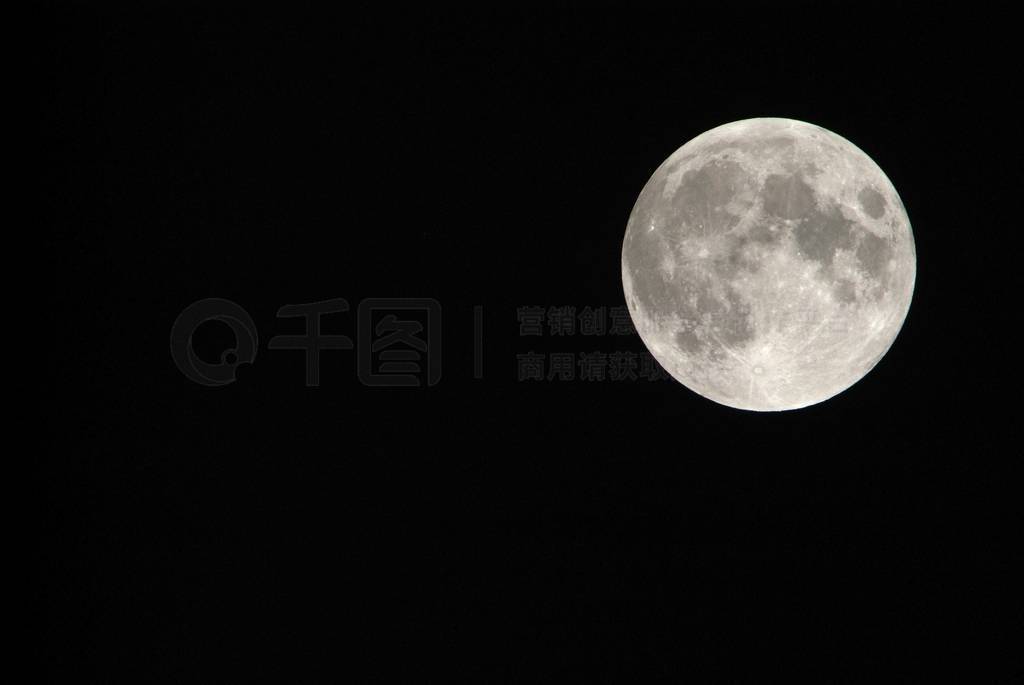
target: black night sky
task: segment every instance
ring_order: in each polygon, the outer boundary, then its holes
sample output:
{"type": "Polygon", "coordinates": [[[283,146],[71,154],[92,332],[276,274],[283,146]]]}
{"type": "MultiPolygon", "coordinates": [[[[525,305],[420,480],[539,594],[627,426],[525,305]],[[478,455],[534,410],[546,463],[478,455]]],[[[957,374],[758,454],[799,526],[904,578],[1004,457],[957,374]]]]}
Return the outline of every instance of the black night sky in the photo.
{"type": "MultiPolygon", "coordinates": [[[[42,24],[45,253],[50,331],[39,545],[43,631],[36,654],[53,682],[425,682],[462,676],[474,682],[645,682],[707,673],[715,681],[752,666],[763,678],[797,669],[827,681],[859,681],[883,672],[911,680],[926,667],[954,668],[981,659],[1010,675],[1011,642],[999,623],[1021,612],[1008,595],[1016,467],[995,409],[1008,376],[980,368],[998,355],[988,307],[1006,300],[995,261],[1016,220],[999,216],[1016,191],[993,189],[1019,162],[1019,116],[1005,103],[1013,78],[1001,18],[976,9],[910,10],[895,3],[848,6],[798,2],[716,10],[550,5],[494,11],[352,4],[326,12],[216,3],[148,3],[129,9],[53,6],[42,24]],[[903,330],[881,364],[848,391],[803,411],[762,414],[729,409],[657,376],[636,333],[621,330],[620,250],[630,209],[653,169],[685,141],[719,124],[761,115],[801,119],[837,132],[870,154],[899,190],[915,232],[918,266],[914,300],[903,330]],[[221,388],[192,382],[175,365],[169,343],[178,314],[206,298],[222,298],[244,309],[258,335],[255,358],[221,388]],[[283,308],[326,302],[316,387],[307,387],[305,319],[283,308]],[[372,340],[386,332],[431,341],[388,356],[372,340]],[[546,363],[541,380],[524,379],[524,361],[539,356],[546,363]],[[552,335],[552,310],[567,317],[571,335],[552,335]],[[550,374],[552,355],[565,362],[569,378],[550,374]],[[537,310],[545,315],[538,335],[528,335],[537,310]]],[[[207,321],[193,332],[194,354],[211,365],[237,341],[227,323],[207,321]]]]}

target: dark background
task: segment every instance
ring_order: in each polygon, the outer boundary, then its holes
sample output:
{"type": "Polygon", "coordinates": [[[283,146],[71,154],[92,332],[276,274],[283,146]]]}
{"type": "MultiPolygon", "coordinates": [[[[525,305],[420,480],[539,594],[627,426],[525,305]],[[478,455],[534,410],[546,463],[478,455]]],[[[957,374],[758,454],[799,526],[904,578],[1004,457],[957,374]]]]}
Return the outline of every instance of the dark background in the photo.
{"type": "MultiPolygon", "coordinates": [[[[993,414],[1006,375],[979,371],[979,358],[996,355],[986,305],[1000,299],[993,259],[1012,223],[997,216],[1013,192],[991,190],[1018,160],[1018,123],[1004,100],[1013,81],[1001,18],[970,10],[790,2],[708,11],[682,2],[669,9],[532,7],[516,12],[359,6],[327,12],[173,3],[126,10],[54,5],[43,23],[46,254],[52,339],[46,401],[40,552],[44,630],[37,655],[56,681],[129,682],[317,682],[327,677],[419,683],[433,673],[483,682],[564,681],[586,669],[611,682],[754,666],[764,677],[795,666],[841,680],[878,670],[910,677],[922,668],[984,662],[1008,669],[1012,648],[999,620],[1021,615],[1006,589],[1019,529],[1010,530],[1013,452],[999,443],[1006,426],[993,414]],[[520,338],[515,311],[523,305],[621,306],[620,248],[631,205],[650,174],[676,147],[715,125],[756,116],[792,117],[825,126],[865,149],[894,182],[911,216],[919,258],[915,298],[903,331],[881,363],[857,385],[825,403],[796,412],[758,414],[717,406],[673,382],[519,382],[515,355],[530,350],[643,351],[636,337],[520,338]],[[369,388],[357,381],[354,351],[323,353],[320,388],[304,387],[302,353],[266,349],[268,339],[303,327],[274,317],[280,306],[342,297],[354,311],[324,320],[328,332],[355,336],[355,307],[365,297],[431,297],[443,307],[443,379],[432,388],[369,388]],[[171,324],[186,305],[209,296],[234,300],[251,314],[261,335],[259,356],[223,389],[197,386],[176,370],[167,348],[171,324]],[[485,309],[484,378],[473,378],[473,306],[485,309]]],[[[234,343],[211,323],[196,338],[215,353],[234,343]]]]}

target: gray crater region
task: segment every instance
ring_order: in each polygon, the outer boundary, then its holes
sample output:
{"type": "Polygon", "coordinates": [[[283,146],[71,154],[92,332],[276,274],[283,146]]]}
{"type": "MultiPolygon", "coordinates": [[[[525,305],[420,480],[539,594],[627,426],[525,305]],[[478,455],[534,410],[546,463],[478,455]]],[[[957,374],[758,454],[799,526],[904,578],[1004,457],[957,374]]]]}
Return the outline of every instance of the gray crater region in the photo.
{"type": "Polygon", "coordinates": [[[880,360],[897,336],[909,309],[917,269],[914,242],[906,210],[888,178],[868,156],[844,138],[818,126],[790,119],[762,118],[729,123],[699,135],[675,152],[656,170],[640,194],[629,219],[622,251],[622,275],[625,297],[637,330],[654,357],[674,378],[702,396],[727,406],[756,411],[790,410],[822,402],[856,383],[880,360]]]}

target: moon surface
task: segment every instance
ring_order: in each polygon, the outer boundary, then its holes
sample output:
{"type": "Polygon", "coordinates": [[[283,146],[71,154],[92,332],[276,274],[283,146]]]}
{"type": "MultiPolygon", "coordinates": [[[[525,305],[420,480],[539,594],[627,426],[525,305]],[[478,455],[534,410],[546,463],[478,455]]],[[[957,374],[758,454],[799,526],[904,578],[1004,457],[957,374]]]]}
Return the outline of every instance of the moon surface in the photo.
{"type": "Polygon", "coordinates": [[[756,118],[721,125],[690,140],[660,165],[642,190],[629,218],[622,250],[622,280],[627,305],[640,336],[658,362],[678,381],[706,398],[731,407],[759,411],[791,410],[819,403],[843,391],[865,376],[890,348],[908,314],[917,270],[914,240],[906,210],[888,178],[867,155],[841,136],[815,125],[790,119],[756,118]]]}

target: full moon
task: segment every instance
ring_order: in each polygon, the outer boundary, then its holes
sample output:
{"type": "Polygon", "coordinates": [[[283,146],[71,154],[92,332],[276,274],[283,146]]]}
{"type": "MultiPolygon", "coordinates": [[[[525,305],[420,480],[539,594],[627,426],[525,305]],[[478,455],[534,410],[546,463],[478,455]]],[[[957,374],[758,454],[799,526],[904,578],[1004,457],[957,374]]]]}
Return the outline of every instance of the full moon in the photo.
{"type": "Polygon", "coordinates": [[[641,191],[628,221],[621,257],[624,294],[635,326],[652,355],[679,382],[704,397],[727,406],[754,411],[792,410],[822,402],[855,384],[875,366],[893,343],[908,313],[916,275],[916,248],[906,210],[890,180],[863,151],[833,132],[805,122],[778,118],[755,118],[722,125],[691,139],[660,165],[641,191]]]}

